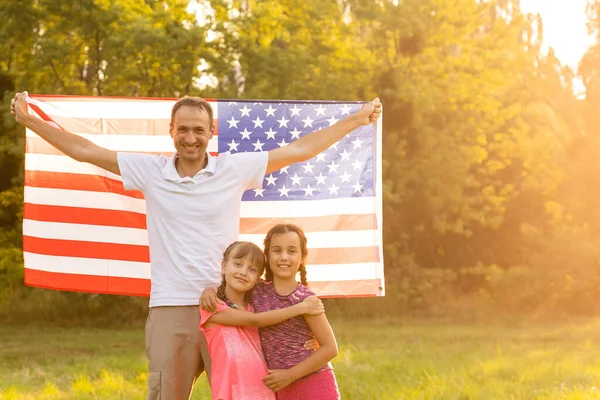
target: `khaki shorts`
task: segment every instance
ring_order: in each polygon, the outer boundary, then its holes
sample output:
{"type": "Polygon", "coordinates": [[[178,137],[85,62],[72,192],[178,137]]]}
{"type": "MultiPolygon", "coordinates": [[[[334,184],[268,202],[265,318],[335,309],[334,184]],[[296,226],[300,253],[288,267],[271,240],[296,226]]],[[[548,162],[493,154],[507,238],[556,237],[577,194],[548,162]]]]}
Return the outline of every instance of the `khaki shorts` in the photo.
{"type": "Polygon", "coordinates": [[[206,340],[203,333],[198,328],[200,316],[198,306],[173,306],[169,307],[150,307],[145,329],[146,351],[149,363],[148,392],[148,400],[189,400],[195,381],[205,370],[210,381],[210,360],[206,340]]]}

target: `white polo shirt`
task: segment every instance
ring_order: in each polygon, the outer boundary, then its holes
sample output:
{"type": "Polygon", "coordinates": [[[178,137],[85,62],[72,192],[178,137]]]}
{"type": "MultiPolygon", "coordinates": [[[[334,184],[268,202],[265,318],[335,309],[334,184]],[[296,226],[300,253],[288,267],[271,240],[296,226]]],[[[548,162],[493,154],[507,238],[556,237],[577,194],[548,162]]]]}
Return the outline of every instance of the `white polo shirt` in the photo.
{"type": "Polygon", "coordinates": [[[145,195],[147,227],[150,251],[151,281],[150,307],[199,305],[199,297],[205,288],[218,286],[221,282],[221,267],[222,255],[227,246],[238,239],[239,231],[241,198],[244,190],[261,187],[268,161],[268,152],[253,153],[219,154],[216,158],[207,154],[208,160],[207,166],[193,177],[181,178],[175,168],[175,154],[171,157],[131,153],[118,153],[118,162],[125,190],[140,190],[145,195]]]}

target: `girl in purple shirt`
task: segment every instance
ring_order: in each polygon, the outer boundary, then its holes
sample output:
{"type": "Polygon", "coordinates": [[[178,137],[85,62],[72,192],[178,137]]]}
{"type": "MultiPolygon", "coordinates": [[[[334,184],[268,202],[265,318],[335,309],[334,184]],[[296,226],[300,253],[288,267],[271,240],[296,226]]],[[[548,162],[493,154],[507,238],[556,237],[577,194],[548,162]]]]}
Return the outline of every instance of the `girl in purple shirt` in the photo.
{"type": "MultiPolygon", "coordinates": [[[[330,361],[337,355],[337,344],[333,331],[324,313],[316,316],[299,316],[268,327],[260,329],[261,342],[270,373],[262,380],[269,388],[277,392],[277,400],[293,399],[321,400],[340,399],[340,394],[330,361]],[[320,346],[316,351],[306,349],[304,343],[314,336],[317,340],[320,346]]],[[[265,281],[257,284],[253,290],[251,301],[255,312],[260,312],[285,308],[303,301],[306,297],[316,295],[307,287],[306,274],[307,240],[304,233],[298,226],[291,224],[278,224],[269,230],[264,241],[265,253],[267,260],[265,281]],[[301,283],[296,282],[296,274],[300,272],[301,283]]]]}

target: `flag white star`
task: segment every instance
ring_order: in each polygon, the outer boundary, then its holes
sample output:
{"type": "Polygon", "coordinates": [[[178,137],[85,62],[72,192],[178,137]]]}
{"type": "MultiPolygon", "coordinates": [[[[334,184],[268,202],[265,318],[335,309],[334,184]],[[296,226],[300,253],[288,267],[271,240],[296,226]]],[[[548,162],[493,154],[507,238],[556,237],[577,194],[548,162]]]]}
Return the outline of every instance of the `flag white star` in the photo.
{"type": "Polygon", "coordinates": [[[270,128],[269,130],[264,133],[267,135],[267,140],[270,139],[275,139],[277,132],[270,128]]]}
{"type": "Polygon", "coordinates": [[[346,160],[349,161],[349,157],[352,153],[346,151],[348,150],[344,149],[344,150],[341,154],[340,152],[341,160],[342,161],[346,160]]]}
{"type": "Polygon", "coordinates": [[[232,116],[230,120],[226,121],[229,123],[229,128],[233,128],[233,127],[237,128],[237,125],[239,121],[234,118],[234,116],[232,116]]]}
{"type": "Polygon", "coordinates": [[[337,168],[340,166],[336,164],[332,161],[330,165],[328,165],[329,171],[329,173],[336,172],[337,172],[337,168]]]}
{"type": "Polygon", "coordinates": [[[361,148],[362,143],[364,142],[362,141],[357,137],[354,141],[352,141],[354,148],[354,149],[361,148]]]}
{"type": "Polygon", "coordinates": [[[299,139],[299,135],[301,134],[301,130],[300,132],[297,128],[293,128],[295,129],[290,132],[292,136],[292,139],[299,139]]]}
{"type": "Polygon", "coordinates": [[[331,126],[337,123],[339,121],[333,116],[329,119],[326,120],[329,122],[329,126],[331,126]]]}
{"type": "Polygon", "coordinates": [[[335,183],[329,188],[328,189],[330,193],[331,194],[329,195],[338,194],[338,189],[340,188],[336,186],[335,183]]]}
{"type": "Polygon", "coordinates": [[[284,141],[286,140],[282,139],[282,141],[278,143],[279,147],[283,147],[287,145],[288,143],[284,141]]]}
{"type": "Polygon", "coordinates": [[[299,114],[302,109],[297,107],[297,105],[293,105],[295,106],[291,109],[289,110],[292,112],[292,116],[299,116],[299,114]]]}
{"type": "Polygon", "coordinates": [[[351,175],[346,172],[348,171],[344,171],[344,173],[345,174],[341,175],[342,184],[344,182],[348,182],[349,184],[351,175]]]}
{"type": "Polygon", "coordinates": [[[324,117],[326,109],[327,108],[324,108],[321,104],[314,110],[317,112],[316,116],[323,115],[324,117]]]}
{"type": "Polygon", "coordinates": [[[307,187],[303,189],[301,189],[305,191],[305,196],[313,196],[313,192],[315,189],[310,187],[310,185],[307,185],[307,187]]]}
{"type": "Polygon", "coordinates": [[[351,107],[346,104],[342,107],[340,109],[342,112],[341,116],[342,115],[349,115],[350,113],[351,107]]]}
{"type": "Polygon", "coordinates": [[[307,116],[302,122],[304,123],[304,127],[312,127],[312,122],[314,122],[315,121],[311,119],[310,116],[307,116]]]}
{"type": "Polygon", "coordinates": [[[281,187],[283,188],[277,189],[280,193],[280,197],[286,196],[287,197],[288,197],[288,193],[291,189],[286,188],[286,186],[284,185],[281,187]]]}
{"type": "Polygon", "coordinates": [[[305,169],[305,173],[310,173],[308,172],[312,173],[312,169],[315,167],[309,163],[311,162],[307,162],[306,165],[301,166],[305,169]]]}
{"type": "Polygon", "coordinates": [[[263,127],[262,125],[264,121],[265,120],[261,120],[258,116],[254,121],[253,119],[254,127],[254,128],[263,127]]]}
{"type": "Polygon", "coordinates": [[[242,135],[242,139],[250,139],[250,136],[252,132],[247,130],[247,128],[245,128],[244,131],[240,132],[238,132],[242,135]]]}
{"type": "Polygon", "coordinates": [[[229,102],[228,104],[229,106],[233,105],[237,105],[237,102],[229,102]]]}
{"type": "Polygon", "coordinates": [[[281,116],[283,117],[279,120],[278,121],[280,125],[279,127],[281,128],[286,127],[287,129],[287,123],[290,121],[286,119],[285,116],[281,116]]]}
{"type": "Polygon", "coordinates": [[[362,162],[357,159],[353,164],[352,162],[353,168],[353,170],[361,170],[364,163],[365,162],[362,162]]]}
{"type": "Polygon", "coordinates": [[[280,170],[280,174],[284,174],[282,173],[288,174],[288,172],[289,166],[284,166],[286,167],[282,167],[280,170]]]}
{"type": "Polygon", "coordinates": [[[254,151],[262,151],[262,146],[263,148],[264,143],[261,142],[257,139],[255,143],[253,143],[254,149],[254,151]]]}
{"type": "Polygon", "coordinates": [[[255,197],[264,197],[263,195],[263,191],[264,193],[265,189],[260,188],[257,188],[253,189],[255,193],[255,197]]]}
{"type": "Polygon", "coordinates": [[[241,116],[250,116],[249,114],[251,110],[252,109],[248,108],[246,104],[244,104],[244,108],[240,110],[242,114],[241,116]]]}
{"type": "Polygon", "coordinates": [[[333,150],[337,151],[337,148],[338,142],[335,142],[334,144],[330,146],[329,150],[333,150]]]}
{"type": "Polygon", "coordinates": [[[300,185],[300,180],[301,182],[302,177],[298,176],[297,173],[295,175],[290,177],[292,180],[292,185],[300,185]]]}
{"type": "Polygon", "coordinates": [[[324,163],[325,159],[325,155],[324,153],[319,153],[316,157],[318,162],[319,161],[323,161],[324,163]]]}
{"type": "Polygon", "coordinates": [[[322,184],[324,185],[327,177],[322,174],[322,172],[320,172],[319,176],[316,176],[317,184],[322,184]]]}
{"type": "Polygon", "coordinates": [[[352,186],[354,189],[354,193],[361,193],[361,192],[363,185],[362,185],[357,182],[354,186],[353,184],[352,186]]]}
{"type": "Polygon", "coordinates": [[[271,116],[275,116],[274,114],[276,110],[277,109],[273,108],[271,104],[269,104],[269,108],[265,109],[265,110],[267,113],[266,117],[271,116]]]}
{"type": "Polygon", "coordinates": [[[227,143],[229,147],[229,151],[231,151],[236,150],[237,152],[237,148],[239,144],[240,143],[236,143],[232,138],[232,141],[229,143],[227,143]]]}
{"type": "Polygon", "coordinates": [[[267,186],[272,185],[276,186],[276,181],[278,178],[273,176],[273,174],[271,174],[265,178],[267,181],[267,186]]]}

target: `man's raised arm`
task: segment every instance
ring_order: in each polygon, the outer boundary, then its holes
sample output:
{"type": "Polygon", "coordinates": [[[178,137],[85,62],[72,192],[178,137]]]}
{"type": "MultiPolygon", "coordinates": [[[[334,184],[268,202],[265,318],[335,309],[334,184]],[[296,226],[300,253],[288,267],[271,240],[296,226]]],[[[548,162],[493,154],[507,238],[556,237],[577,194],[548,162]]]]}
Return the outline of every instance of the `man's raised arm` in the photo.
{"type": "Polygon", "coordinates": [[[367,103],[356,113],[325,129],[306,135],[286,146],[269,151],[268,166],[267,164],[266,175],[293,163],[305,161],[314,157],[323,151],[327,149],[351,132],[361,126],[376,122],[382,111],[382,106],[378,97],[371,102],[367,103]]]}
{"type": "Polygon", "coordinates": [[[62,130],[54,127],[28,113],[26,99],[27,92],[16,93],[15,97],[11,102],[11,114],[15,117],[16,121],[35,132],[41,137],[64,154],[78,161],[90,163],[115,174],[120,175],[116,152],[101,147],[82,137],[62,130]]]}

